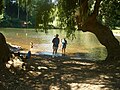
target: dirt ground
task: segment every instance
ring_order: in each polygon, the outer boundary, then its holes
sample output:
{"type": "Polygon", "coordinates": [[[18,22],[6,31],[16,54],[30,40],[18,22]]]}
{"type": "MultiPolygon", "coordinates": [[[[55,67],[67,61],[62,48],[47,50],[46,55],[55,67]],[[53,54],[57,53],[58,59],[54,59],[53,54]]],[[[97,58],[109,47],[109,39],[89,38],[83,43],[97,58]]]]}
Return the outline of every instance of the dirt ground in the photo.
{"type": "Polygon", "coordinates": [[[120,63],[106,63],[101,63],[85,60],[80,60],[70,59],[70,58],[66,56],[62,57],[58,57],[52,58],[51,56],[39,55],[40,56],[33,55],[31,60],[27,60],[26,63],[26,65],[20,70],[19,68],[5,69],[3,70],[2,68],[0,71],[0,90],[120,90],[120,63]]]}

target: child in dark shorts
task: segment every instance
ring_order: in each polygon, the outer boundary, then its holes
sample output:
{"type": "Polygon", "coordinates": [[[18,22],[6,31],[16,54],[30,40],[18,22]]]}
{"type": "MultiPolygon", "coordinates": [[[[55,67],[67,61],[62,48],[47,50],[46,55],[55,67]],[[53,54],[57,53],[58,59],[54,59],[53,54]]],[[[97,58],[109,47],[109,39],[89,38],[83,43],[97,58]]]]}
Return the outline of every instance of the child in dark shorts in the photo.
{"type": "Polygon", "coordinates": [[[61,40],[62,44],[62,54],[66,55],[65,54],[66,50],[67,40],[65,38],[61,40]]]}

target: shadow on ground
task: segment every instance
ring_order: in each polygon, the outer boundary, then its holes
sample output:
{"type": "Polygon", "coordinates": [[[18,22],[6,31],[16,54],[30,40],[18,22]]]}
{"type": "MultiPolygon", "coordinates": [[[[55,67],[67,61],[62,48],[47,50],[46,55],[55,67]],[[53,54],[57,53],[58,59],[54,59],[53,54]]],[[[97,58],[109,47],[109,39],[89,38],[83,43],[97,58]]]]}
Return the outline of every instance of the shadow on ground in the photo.
{"type": "Polygon", "coordinates": [[[113,64],[108,64],[95,62],[83,59],[82,60],[78,59],[71,59],[68,57],[59,57],[53,58],[50,56],[40,55],[38,56],[34,55],[33,54],[32,59],[33,60],[27,61],[27,64],[24,69],[20,70],[16,69],[9,71],[7,69],[5,70],[1,70],[0,77],[0,84],[1,90],[3,89],[4,90],[120,90],[120,84],[119,86],[120,80],[120,65],[119,63],[113,64]]]}

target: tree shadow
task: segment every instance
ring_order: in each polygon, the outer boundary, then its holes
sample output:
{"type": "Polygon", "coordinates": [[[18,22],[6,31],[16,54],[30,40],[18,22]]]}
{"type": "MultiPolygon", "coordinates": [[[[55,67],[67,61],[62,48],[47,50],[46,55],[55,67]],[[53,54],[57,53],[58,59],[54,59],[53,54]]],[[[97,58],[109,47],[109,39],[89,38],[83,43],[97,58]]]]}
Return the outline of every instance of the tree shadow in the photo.
{"type": "MultiPolygon", "coordinates": [[[[72,59],[69,57],[57,57],[53,58],[50,56],[44,55],[40,55],[38,56],[34,55],[33,54],[32,59],[33,60],[27,61],[27,65],[25,66],[25,70],[16,71],[12,74],[5,74],[4,79],[3,81],[1,77],[1,82],[0,87],[2,83],[4,88],[7,87],[6,89],[11,90],[9,89],[16,90],[74,90],[85,89],[98,90],[102,89],[103,90],[107,89],[112,90],[119,90],[120,88],[119,84],[120,82],[119,77],[120,79],[120,75],[119,70],[120,72],[119,64],[116,66],[112,64],[110,65],[96,62],[85,59],[72,59]],[[8,75],[12,79],[5,82],[3,82],[7,79],[8,75]]],[[[82,53],[80,54],[84,56],[84,54],[82,53]]]]}
{"type": "Polygon", "coordinates": [[[113,90],[120,90],[120,85],[119,87],[120,79],[120,62],[116,61],[113,61],[109,62],[105,63],[107,62],[103,62],[97,63],[97,67],[96,70],[98,70],[100,72],[102,73],[98,76],[104,80],[104,83],[103,81],[104,87],[107,87],[113,90]]]}

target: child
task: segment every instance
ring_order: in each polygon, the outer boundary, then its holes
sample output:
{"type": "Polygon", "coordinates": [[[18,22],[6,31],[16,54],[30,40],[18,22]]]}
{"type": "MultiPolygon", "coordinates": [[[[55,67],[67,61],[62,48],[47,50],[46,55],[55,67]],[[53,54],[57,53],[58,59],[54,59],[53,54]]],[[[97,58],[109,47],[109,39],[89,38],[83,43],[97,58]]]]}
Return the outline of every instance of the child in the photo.
{"type": "Polygon", "coordinates": [[[65,38],[61,40],[62,44],[62,54],[65,55],[66,48],[67,42],[67,40],[65,38]]]}
{"type": "Polygon", "coordinates": [[[31,51],[28,51],[27,56],[26,54],[26,59],[30,60],[31,56],[31,51]]]}

